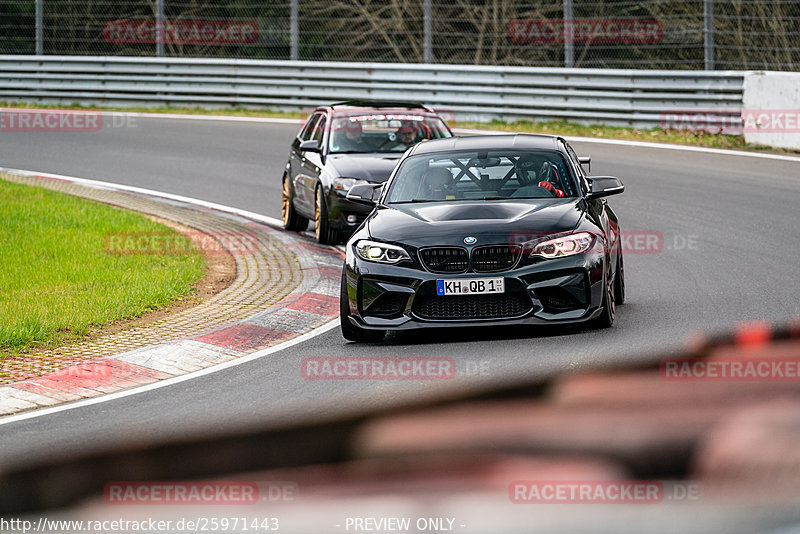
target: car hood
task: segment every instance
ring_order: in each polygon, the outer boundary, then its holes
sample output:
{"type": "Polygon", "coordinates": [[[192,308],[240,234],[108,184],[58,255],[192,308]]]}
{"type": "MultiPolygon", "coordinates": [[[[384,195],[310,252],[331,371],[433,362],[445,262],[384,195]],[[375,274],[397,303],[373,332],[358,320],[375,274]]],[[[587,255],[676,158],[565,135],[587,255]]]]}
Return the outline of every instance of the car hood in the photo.
{"type": "Polygon", "coordinates": [[[355,154],[331,155],[328,159],[328,163],[333,169],[338,176],[366,180],[370,182],[377,183],[385,182],[399,161],[402,154],[393,155],[385,154],[367,154],[365,155],[355,154]]]}
{"type": "Polygon", "coordinates": [[[478,239],[475,245],[512,242],[517,243],[553,234],[572,231],[580,222],[583,215],[583,200],[579,198],[549,198],[543,199],[518,200],[441,202],[417,204],[395,204],[390,207],[378,207],[367,220],[369,234],[376,239],[404,243],[414,246],[445,245],[464,245],[464,238],[470,235],[478,239]]]}

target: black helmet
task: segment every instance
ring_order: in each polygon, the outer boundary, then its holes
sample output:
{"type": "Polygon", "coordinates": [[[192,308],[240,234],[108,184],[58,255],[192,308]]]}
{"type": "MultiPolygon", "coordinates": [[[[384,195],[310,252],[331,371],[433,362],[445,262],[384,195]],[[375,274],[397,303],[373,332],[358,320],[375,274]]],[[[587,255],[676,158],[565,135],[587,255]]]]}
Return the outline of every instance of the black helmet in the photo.
{"type": "Polygon", "coordinates": [[[532,155],[522,155],[515,163],[516,173],[518,182],[523,186],[536,182],[537,175],[543,164],[547,161],[544,157],[532,155]]]}

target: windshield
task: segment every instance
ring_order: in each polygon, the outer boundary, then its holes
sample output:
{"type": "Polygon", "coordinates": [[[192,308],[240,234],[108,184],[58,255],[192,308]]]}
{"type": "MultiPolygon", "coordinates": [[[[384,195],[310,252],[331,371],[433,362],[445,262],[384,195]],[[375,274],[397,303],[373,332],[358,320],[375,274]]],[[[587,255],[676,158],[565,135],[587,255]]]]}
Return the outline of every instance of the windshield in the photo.
{"type": "Polygon", "coordinates": [[[330,153],[401,153],[420,141],[449,137],[453,136],[440,118],[422,113],[370,113],[361,112],[357,114],[339,115],[334,117],[330,137],[330,153]]]}
{"type": "Polygon", "coordinates": [[[554,151],[534,151],[500,150],[496,151],[462,152],[410,157],[404,162],[391,183],[386,202],[390,203],[504,199],[509,198],[527,199],[576,196],[576,188],[562,156],[554,151]]]}

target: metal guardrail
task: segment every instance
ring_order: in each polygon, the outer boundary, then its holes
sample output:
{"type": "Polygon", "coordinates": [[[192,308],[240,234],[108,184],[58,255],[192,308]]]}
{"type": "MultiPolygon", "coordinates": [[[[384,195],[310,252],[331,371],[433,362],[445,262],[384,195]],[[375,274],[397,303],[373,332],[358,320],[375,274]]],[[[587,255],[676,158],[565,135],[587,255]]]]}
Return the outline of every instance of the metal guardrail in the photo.
{"type": "Polygon", "coordinates": [[[712,110],[714,115],[738,117],[743,98],[744,71],[671,71],[546,68],[406,64],[165,58],[0,55],[0,101],[16,101],[67,104],[224,107],[231,106],[262,107],[284,110],[306,110],[320,104],[349,99],[413,100],[428,104],[457,121],[503,119],[563,120],[640,127],[657,127],[666,113],[712,110]]]}

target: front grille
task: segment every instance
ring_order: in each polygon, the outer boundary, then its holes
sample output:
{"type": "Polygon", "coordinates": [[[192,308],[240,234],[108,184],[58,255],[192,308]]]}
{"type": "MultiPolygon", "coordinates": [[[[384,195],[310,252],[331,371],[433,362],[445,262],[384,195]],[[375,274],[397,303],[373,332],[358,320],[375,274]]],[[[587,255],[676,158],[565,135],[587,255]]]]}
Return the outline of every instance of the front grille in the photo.
{"type": "Polygon", "coordinates": [[[524,293],[518,292],[499,294],[440,296],[420,295],[415,298],[413,309],[414,314],[423,319],[444,320],[460,320],[516,317],[524,314],[531,309],[531,301],[524,293]]]}
{"type": "Polygon", "coordinates": [[[498,245],[496,246],[490,246],[478,247],[472,251],[472,267],[475,272],[494,272],[507,270],[512,268],[516,263],[519,251],[519,247],[504,245],[498,245]]]}
{"type": "Polygon", "coordinates": [[[460,273],[466,271],[468,264],[468,254],[465,249],[457,247],[439,247],[437,248],[429,248],[420,250],[419,254],[422,262],[429,271],[437,273],[460,273]]]}

